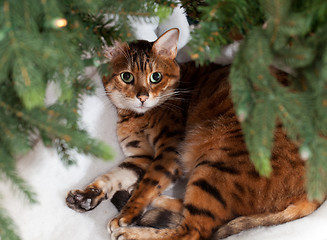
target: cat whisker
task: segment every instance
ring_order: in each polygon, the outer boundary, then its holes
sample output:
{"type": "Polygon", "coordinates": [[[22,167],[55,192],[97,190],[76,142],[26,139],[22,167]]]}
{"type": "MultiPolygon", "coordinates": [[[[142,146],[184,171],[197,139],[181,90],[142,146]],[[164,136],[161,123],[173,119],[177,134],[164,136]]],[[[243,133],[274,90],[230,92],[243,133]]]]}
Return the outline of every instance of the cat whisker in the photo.
{"type": "Polygon", "coordinates": [[[170,110],[174,110],[178,109],[179,110],[183,110],[183,108],[177,105],[167,101],[166,101],[162,103],[157,107],[166,108],[168,108],[170,110]]]}
{"type": "Polygon", "coordinates": [[[95,94],[98,96],[107,96],[111,94],[113,92],[107,91],[103,91],[105,92],[99,92],[95,94]]]}
{"type": "Polygon", "coordinates": [[[178,93],[174,92],[172,93],[168,93],[164,94],[159,97],[160,99],[179,100],[185,100],[185,97],[181,96],[184,94],[182,93],[178,93]]]}

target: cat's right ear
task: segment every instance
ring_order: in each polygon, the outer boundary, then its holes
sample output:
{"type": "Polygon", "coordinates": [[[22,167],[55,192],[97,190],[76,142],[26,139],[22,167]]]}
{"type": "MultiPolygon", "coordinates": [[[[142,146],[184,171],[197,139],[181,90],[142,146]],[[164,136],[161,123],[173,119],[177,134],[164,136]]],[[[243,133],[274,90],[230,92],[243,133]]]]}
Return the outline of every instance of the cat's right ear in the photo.
{"type": "Polygon", "coordinates": [[[152,49],[157,55],[164,56],[173,59],[176,57],[177,53],[177,46],[179,35],[179,29],[175,28],[169,30],[159,37],[154,43],[152,49]]]}
{"type": "Polygon", "coordinates": [[[126,43],[122,43],[117,41],[115,41],[113,46],[105,46],[103,50],[103,53],[106,58],[110,61],[111,61],[116,57],[124,52],[124,50],[127,46],[127,44],[126,43]]]}

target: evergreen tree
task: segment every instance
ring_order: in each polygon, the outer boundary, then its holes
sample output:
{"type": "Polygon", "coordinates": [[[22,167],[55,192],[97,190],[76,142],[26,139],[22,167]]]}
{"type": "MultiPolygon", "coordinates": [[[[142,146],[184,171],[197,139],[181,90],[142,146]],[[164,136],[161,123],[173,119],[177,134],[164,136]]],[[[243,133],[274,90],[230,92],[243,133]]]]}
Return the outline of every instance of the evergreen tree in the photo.
{"type": "MultiPolygon", "coordinates": [[[[104,159],[111,159],[113,155],[112,149],[104,143],[90,137],[78,124],[78,110],[82,95],[92,93],[93,87],[92,83],[82,75],[86,66],[95,66],[106,72],[106,65],[102,64],[102,47],[105,41],[109,46],[113,40],[118,39],[125,41],[132,38],[132,31],[129,27],[134,18],[141,16],[151,16],[155,13],[160,16],[169,15],[170,2],[164,0],[161,6],[150,1],[130,0],[119,1],[109,0],[102,1],[90,0],[44,0],[40,1],[30,0],[15,1],[1,0],[0,5],[0,141],[0,180],[13,182],[13,187],[24,193],[25,197],[33,204],[38,199],[31,189],[15,171],[15,157],[20,156],[28,152],[33,147],[33,139],[37,136],[48,146],[55,146],[65,164],[71,164],[75,162],[70,155],[71,150],[94,155],[104,159]],[[51,105],[45,103],[45,95],[47,87],[50,82],[57,84],[60,90],[60,95],[57,101],[51,105]]],[[[5,240],[20,239],[15,232],[14,225],[4,210],[0,206],[0,239],[5,240]]]]}

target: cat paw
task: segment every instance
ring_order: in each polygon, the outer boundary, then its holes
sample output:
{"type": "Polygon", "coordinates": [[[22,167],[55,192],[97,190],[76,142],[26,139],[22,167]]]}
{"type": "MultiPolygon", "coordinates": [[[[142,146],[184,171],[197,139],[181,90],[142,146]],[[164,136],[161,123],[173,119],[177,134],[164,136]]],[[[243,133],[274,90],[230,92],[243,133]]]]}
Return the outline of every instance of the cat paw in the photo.
{"type": "Polygon", "coordinates": [[[121,218],[117,217],[115,218],[110,221],[109,222],[107,226],[107,229],[110,234],[111,234],[117,230],[118,229],[122,227],[124,227],[128,226],[128,224],[124,218],[121,218]]]}
{"type": "Polygon", "coordinates": [[[123,232],[123,228],[120,228],[116,230],[117,231],[112,232],[110,236],[111,236],[111,240],[127,240],[128,238],[127,239],[126,234],[127,233],[123,232]]]}
{"type": "Polygon", "coordinates": [[[136,227],[132,227],[128,226],[129,227],[121,227],[117,229],[110,234],[111,238],[111,240],[145,240],[166,239],[182,239],[182,238],[176,235],[176,231],[172,229],[163,229],[161,230],[153,228],[136,227]]]}
{"type": "Polygon", "coordinates": [[[87,188],[84,190],[73,190],[68,193],[66,199],[66,204],[71,208],[75,210],[75,211],[82,212],[88,211],[94,209],[104,198],[105,200],[105,195],[102,190],[95,188],[87,188]]]}
{"type": "Polygon", "coordinates": [[[140,235],[140,233],[141,229],[132,227],[122,227],[115,230],[115,231],[111,233],[111,240],[133,240],[142,239],[142,237],[140,235]]]}

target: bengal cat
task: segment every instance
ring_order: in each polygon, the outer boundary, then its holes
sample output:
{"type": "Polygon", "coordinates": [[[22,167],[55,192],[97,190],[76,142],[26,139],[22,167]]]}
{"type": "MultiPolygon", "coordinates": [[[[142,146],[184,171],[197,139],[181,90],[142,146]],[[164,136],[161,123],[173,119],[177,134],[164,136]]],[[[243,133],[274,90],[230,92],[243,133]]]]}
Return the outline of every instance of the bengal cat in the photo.
{"type": "MultiPolygon", "coordinates": [[[[308,215],[320,206],[320,201],[308,202],[305,186],[305,162],[300,159],[297,145],[289,140],[280,124],[276,124],[274,143],[271,160],[273,171],[268,179],[258,174],[250,160],[240,125],[231,99],[228,78],[230,67],[213,64],[196,68],[195,63],[180,65],[175,61],[179,33],[178,29],[171,29],[154,42],[138,41],[130,43],[117,43],[105,51],[112,69],[112,75],[103,77],[103,84],[107,95],[118,111],[117,135],[126,159],[116,167],[94,181],[83,190],[76,190],[69,192],[66,201],[69,207],[81,212],[93,209],[104,199],[111,199],[115,193],[124,190],[132,194],[122,211],[107,225],[112,239],[156,239],[193,240],[214,238],[219,239],[255,226],[279,224],[308,215]],[[176,226],[172,225],[165,228],[139,227],[131,224],[138,220],[151,204],[155,208],[168,209],[180,216],[176,226]],[[165,196],[161,193],[184,174],[188,179],[184,200],[173,199],[165,196]]],[[[272,69],[272,73],[282,82],[286,75],[272,69]]]]}

